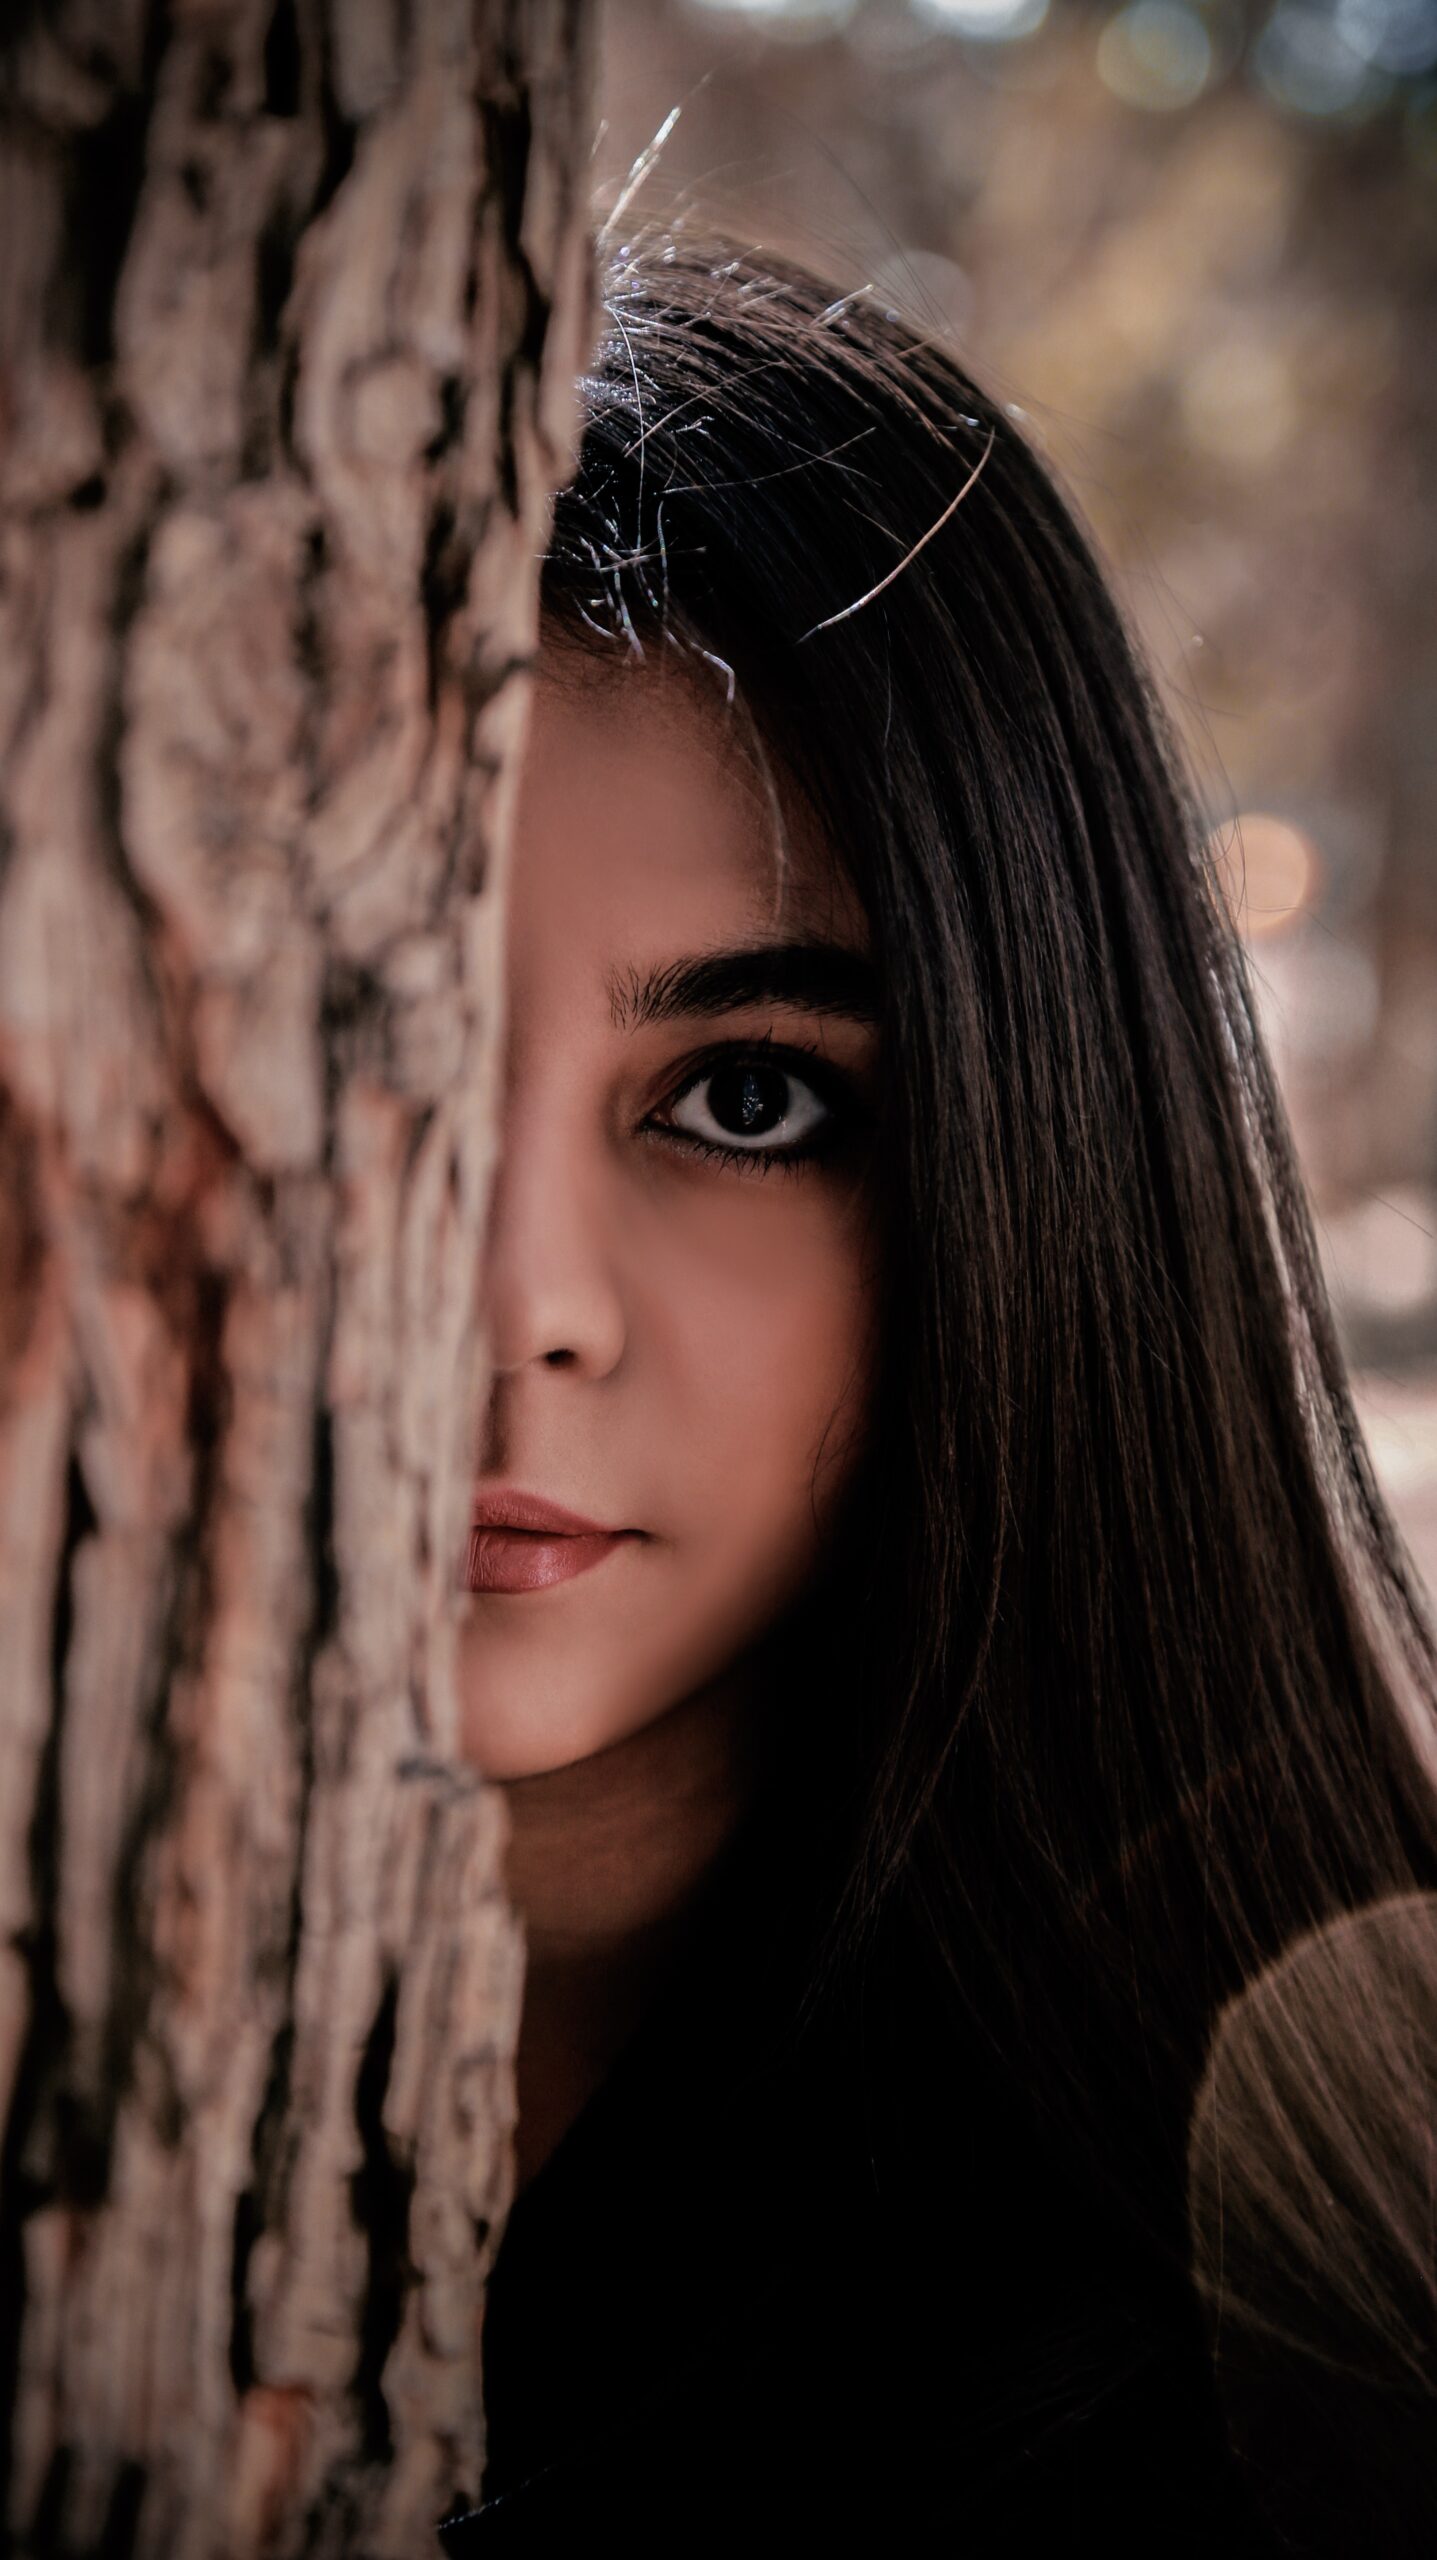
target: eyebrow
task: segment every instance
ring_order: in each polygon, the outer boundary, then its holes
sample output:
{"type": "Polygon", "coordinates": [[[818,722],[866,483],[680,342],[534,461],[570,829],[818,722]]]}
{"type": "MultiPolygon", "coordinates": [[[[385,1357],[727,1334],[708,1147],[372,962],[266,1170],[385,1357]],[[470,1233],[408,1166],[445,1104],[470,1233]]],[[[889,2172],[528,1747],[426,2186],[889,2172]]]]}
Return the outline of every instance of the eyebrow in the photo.
{"type": "Polygon", "coordinates": [[[607,987],[615,1027],[628,1030],[696,1015],[710,1017],[762,1003],[792,1004],[813,1013],[872,1023],[878,1020],[878,979],[872,960],[851,949],[828,942],[767,942],[668,962],[641,973],[611,974],[607,987]]]}

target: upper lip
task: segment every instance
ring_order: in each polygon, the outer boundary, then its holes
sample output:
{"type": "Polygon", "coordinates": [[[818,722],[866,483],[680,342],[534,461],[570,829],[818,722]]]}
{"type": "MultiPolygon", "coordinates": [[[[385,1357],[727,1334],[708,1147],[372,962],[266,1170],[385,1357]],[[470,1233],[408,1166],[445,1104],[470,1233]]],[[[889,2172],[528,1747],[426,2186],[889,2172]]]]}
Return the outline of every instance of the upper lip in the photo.
{"type": "Polygon", "coordinates": [[[575,1513],[558,1504],[526,1492],[500,1489],[475,1496],[471,1520],[474,1528],[504,1528],[565,1537],[618,1535],[623,1533],[575,1513]]]}

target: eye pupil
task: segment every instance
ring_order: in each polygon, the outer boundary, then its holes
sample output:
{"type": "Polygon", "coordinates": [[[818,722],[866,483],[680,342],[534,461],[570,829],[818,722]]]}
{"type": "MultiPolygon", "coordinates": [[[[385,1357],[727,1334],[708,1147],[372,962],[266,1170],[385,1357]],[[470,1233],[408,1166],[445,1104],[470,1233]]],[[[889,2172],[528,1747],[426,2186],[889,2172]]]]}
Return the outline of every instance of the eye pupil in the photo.
{"type": "Polygon", "coordinates": [[[710,1081],[710,1109],[715,1120],[735,1134],[746,1136],[760,1134],[782,1122],[788,1103],[788,1079],[777,1070],[745,1065],[717,1069],[710,1081]]]}

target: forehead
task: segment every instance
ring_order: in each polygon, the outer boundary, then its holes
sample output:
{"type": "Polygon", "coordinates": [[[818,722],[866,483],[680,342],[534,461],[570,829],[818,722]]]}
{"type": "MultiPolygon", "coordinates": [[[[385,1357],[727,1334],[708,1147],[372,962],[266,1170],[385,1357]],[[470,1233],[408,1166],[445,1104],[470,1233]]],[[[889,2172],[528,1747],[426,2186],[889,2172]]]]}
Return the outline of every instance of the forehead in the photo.
{"type": "Polygon", "coordinates": [[[580,937],[634,953],[697,948],[722,940],[801,934],[867,946],[863,912],[813,815],[789,781],[765,760],[715,676],[712,690],[674,654],[613,668],[549,648],[539,657],[517,813],[510,934],[555,944],[580,937]]]}

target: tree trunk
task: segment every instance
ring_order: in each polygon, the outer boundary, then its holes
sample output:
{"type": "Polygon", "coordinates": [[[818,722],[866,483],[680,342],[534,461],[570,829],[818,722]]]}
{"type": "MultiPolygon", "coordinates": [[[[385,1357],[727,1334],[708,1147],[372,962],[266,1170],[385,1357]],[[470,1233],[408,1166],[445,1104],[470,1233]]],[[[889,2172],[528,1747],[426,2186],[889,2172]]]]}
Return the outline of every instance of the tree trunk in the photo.
{"type": "Polygon", "coordinates": [[[0,172],[0,1546],[0,2385],[10,2414],[8,2526],[16,2550],[209,2560],[258,2553],[422,2554],[445,2507],[477,2490],[482,2447],[477,2344],[482,2272],[506,2203],[521,1950],[500,1890],[498,1802],[457,1760],[452,1625],[478,1414],[475,1283],[491,1149],[496,920],[548,496],[571,462],[575,375],[587,349],[587,10],[575,0],[58,0],[11,23],[0,172]]]}

